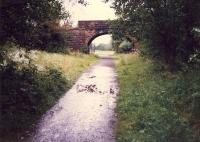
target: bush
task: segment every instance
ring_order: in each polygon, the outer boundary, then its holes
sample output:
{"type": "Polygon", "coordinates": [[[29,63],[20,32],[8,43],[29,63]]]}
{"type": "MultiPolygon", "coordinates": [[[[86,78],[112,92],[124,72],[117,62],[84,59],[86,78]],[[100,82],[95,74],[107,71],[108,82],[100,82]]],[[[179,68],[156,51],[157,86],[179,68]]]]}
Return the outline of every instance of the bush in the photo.
{"type": "Polygon", "coordinates": [[[42,31],[41,34],[41,39],[36,39],[40,41],[36,41],[36,43],[39,43],[38,47],[43,47],[39,49],[49,52],[58,53],[62,53],[66,54],[69,53],[69,48],[67,46],[67,40],[66,40],[67,38],[65,34],[61,32],[56,32],[48,31],[44,33],[42,31]]]}
{"type": "Polygon", "coordinates": [[[121,53],[128,53],[132,51],[132,44],[131,43],[127,41],[123,41],[119,46],[118,52],[121,53]]]}
{"type": "Polygon", "coordinates": [[[83,53],[88,54],[90,52],[88,47],[82,47],[81,49],[80,47],[80,52],[83,53]]]}
{"type": "Polygon", "coordinates": [[[5,132],[13,130],[17,131],[26,129],[28,127],[42,115],[45,111],[51,107],[60,96],[64,94],[64,93],[68,87],[68,82],[65,78],[60,71],[53,69],[49,68],[43,71],[38,71],[37,67],[30,63],[25,66],[12,61],[5,66],[2,66],[0,70],[1,82],[1,98],[0,102],[1,106],[1,116],[0,129],[5,132]]]}

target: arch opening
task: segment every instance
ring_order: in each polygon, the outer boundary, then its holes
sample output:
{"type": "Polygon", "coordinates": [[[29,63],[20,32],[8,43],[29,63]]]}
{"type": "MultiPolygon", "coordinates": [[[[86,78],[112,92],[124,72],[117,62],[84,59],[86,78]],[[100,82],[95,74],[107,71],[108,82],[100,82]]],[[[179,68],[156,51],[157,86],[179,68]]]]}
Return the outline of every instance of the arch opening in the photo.
{"type": "Polygon", "coordinates": [[[89,45],[88,48],[89,46],[89,52],[92,53],[99,55],[102,54],[114,54],[112,43],[112,34],[108,33],[102,33],[100,34],[95,35],[89,40],[91,40],[89,45]]]}
{"type": "Polygon", "coordinates": [[[90,47],[91,43],[97,38],[104,35],[109,35],[111,33],[106,32],[102,32],[104,33],[100,33],[95,35],[91,38],[89,40],[87,44],[88,47],[90,47]]]}

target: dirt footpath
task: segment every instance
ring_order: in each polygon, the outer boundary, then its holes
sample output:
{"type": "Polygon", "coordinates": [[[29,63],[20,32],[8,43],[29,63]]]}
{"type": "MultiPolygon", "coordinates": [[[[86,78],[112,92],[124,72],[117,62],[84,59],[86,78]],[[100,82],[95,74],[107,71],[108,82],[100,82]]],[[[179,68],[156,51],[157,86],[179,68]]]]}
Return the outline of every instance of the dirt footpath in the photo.
{"type": "Polygon", "coordinates": [[[116,102],[118,90],[117,76],[114,70],[114,63],[112,57],[105,57],[100,59],[100,61],[89,70],[83,74],[72,88],[61,98],[57,104],[44,115],[39,125],[36,134],[28,141],[37,142],[115,142],[115,137],[116,115],[114,111],[116,106],[116,102]]]}

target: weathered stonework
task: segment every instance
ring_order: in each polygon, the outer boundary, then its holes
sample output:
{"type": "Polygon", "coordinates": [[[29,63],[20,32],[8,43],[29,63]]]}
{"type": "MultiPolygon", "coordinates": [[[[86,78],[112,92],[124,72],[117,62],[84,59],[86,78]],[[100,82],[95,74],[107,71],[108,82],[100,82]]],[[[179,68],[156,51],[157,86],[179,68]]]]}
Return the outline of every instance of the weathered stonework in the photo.
{"type": "Polygon", "coordinates": [[[92,21],[80,21],[78,22],[78,26],[77,28],[69,29],[68,32],[70,35],[69,43],[69,47],[73,50],[77,50],[77,51],[84,47],[89,47],[89,46],[94,39],[99,36],[106,34],[108,34],[109,30],[109,26],[108,21],[104,20],[96,20],[92,21]]]}

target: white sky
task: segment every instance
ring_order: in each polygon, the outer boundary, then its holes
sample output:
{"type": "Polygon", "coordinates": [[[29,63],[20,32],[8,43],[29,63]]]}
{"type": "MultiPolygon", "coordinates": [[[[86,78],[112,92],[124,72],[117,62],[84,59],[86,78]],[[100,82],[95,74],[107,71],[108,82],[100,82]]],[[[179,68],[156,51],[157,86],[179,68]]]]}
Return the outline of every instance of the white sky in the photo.
{"type": "MultiPolygon", "coordinates": [[[[73,26],[77,27],[76,26],[78,21],[81,20],[106,20],[110,19],[111,20],[116,18],[114,10],[111,8],[109,3],[104,3],[103,0],[87,0],[88,3],[90,3],[86,6],[81,5],[79,4],[75,4],[69,3],[69,0],[64,0],[64,4],[66,9],[71,13],[71,19],[73,23],[73,26]]],[[[110,43],[111,39],[111,35],[106,35],[96,38],[93,42],[93,44],[97,45],[100,43],[110,43]]]]}
{"type": "Polygon", "coordinates": [[[92,41],[92,44],[97,45],[102,44],[100,43],[109,44],[111,45],[112,37],[111,35],[103,35],[101,36],[100,36],[96,38],[92,41]]]}
{"type": "Polygon", "coordinates": [[[103,0],[87,0],[88,4],[89,5],[85,6],[78,4],[73,4],[68,2],[71,0],[64,0],[64,5],[67,10],[70,11],[72,17],[71,18],[72,21],[74,26],[76,25],[78,20],[106,20],[110,19],[111,20],[116,18],[114,10],[111,8],[110,7],[110,3],[104,3],[103,0]]]}

